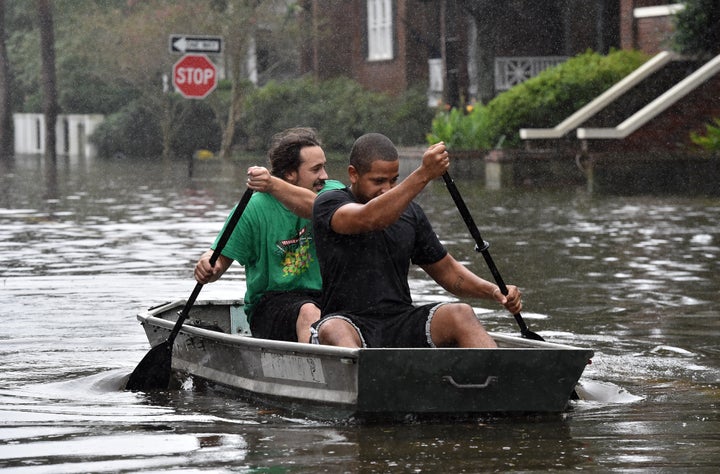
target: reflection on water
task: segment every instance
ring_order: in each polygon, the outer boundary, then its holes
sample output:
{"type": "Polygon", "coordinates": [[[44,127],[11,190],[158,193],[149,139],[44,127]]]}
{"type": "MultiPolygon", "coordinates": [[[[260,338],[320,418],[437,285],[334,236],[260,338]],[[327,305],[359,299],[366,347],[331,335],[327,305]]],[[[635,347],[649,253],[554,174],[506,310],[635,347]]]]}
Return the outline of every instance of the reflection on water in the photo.
{"type": "MultiPolygon", "coordinates": [[[[720,462],[718,431],[720,391],[718,338],[720,199],[589,196],[581,190],[486,190],[478,180],[453,176],[505,280],[523,288],[528,326],[548,340],[590,347],[597,353],[585,374],[582,389],[596,394],[575,403],[565,415],[548,419],[480,419],[453,423],[445,422],[359,425],[351,422],[322,423],[277,412],[214,389],[185,388],[148,396],[118,390],[149,347],[134,314],[149,306],[188,296],[194,286],[192,264],[213,239],[230,209],[243,193],[244,167],[216,162],[199,162],[189,180],[186,163],[167,166],[147,162],[61,160],[53,173],[37,158],[25,157],[0,170],[0,416],[0,468],[8,472],[94,472],[200,470],[249,472],[271,467],[281,472],[472,472],[498,470],[707,470],[720,462]]],[[[485,277],[491,278],[441,181],[432,183],[420,199],[442,240],[457,258],[485,277]]],[[[220,282],[204,287],[201,298],[234,298],[244,293],[243,269],[234,267],[220,282]]],[[[495,331],[519,333],[512,316],[481,301],[471,301],[488,328],[495,331]]],[[[451,298],[415,269],[410,283],[418,302],[451,298]]],[[[330,171],[333,177],[345,178],[343,162],[330,171]]]]}

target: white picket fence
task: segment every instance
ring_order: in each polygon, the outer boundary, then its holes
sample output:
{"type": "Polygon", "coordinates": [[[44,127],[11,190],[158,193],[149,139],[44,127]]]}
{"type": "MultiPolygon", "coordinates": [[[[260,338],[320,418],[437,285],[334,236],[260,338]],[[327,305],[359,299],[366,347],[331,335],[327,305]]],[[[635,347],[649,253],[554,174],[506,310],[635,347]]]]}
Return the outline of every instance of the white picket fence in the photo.
{"type": "MultiPolygon", "coordinates": [[[[95,147],[89,142],[88,138],[99,124],[104,120],[104,115],[98,114],[69,114],[65,115],[58,115],[56,126],[56,151],[58,155],[94,157],[96,153],[95,147]]],[[[45,150],[45,120],[43,114],[31,113],[17,113],[13,115],[14,127],[14,148],[15,154],[43,154],[45,150]]]]}

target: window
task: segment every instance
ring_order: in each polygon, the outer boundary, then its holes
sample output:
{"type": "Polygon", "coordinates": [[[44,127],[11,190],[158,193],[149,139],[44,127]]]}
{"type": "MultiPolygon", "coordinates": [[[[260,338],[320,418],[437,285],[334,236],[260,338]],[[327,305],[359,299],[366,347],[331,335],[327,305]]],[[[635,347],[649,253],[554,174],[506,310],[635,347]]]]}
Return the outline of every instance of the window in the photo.
{"type": "Polygon", "coordinates": [[[393,59],[393,34],[392,11],[392,0],[367,0],[368,22],[368,60],[372,61],[381,60],[393,59]]]}

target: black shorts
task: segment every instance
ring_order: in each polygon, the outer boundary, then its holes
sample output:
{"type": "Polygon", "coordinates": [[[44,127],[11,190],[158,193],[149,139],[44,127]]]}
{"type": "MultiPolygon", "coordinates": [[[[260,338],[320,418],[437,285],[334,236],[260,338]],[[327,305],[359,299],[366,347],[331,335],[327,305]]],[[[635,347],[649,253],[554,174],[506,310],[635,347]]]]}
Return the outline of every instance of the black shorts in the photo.
{"type": "Polygon", "coordinates": [[[321,292],[308,290],[304,291],[271,292],[265,293],[255,305],[249,322],[252,335],[259,338],[297,342],[296,324],[299,312],[302,306],[307,303],[312,303],[320,307],[321,292]]]}
{"type": "MultiPolygon", "coordinates": [[[[339,318],[349,322],[358,331],[363,347],[372,348],[407,347],[435,347],[430,334],[430,324],[436,310],[445,303],[431,303],[422,306],[405,308],[397,313],[375,315],[371,317],[363,316],[357,316],[342,312],[325,315],[321,320],[313,324],[313,335],[324,322],[333,318],[339,318]]],[[[318,343],[314,337],[313,342],[318,343]]]]}

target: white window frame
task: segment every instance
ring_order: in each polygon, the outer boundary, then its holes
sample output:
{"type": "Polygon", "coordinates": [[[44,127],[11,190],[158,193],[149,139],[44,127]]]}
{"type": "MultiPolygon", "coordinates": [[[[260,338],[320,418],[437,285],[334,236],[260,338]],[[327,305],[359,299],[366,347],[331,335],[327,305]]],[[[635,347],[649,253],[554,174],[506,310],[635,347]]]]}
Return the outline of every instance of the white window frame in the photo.
{"type": "Polygon", "coordinates": [[[392,0],[367,0],[368,49],[368,61],[377,61],[393,59],[393,17],[392,0]]]}
{"type": "Polygon", "coordinates": [[[663,16],[672,16],[685,9],[685,5],[681,3],[677,3],[675,4],[645,7],[639,7],[634,9],[633,12],[635,18],[647,18],[663,16]]]}

